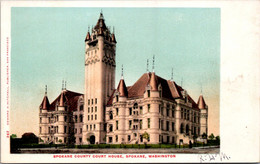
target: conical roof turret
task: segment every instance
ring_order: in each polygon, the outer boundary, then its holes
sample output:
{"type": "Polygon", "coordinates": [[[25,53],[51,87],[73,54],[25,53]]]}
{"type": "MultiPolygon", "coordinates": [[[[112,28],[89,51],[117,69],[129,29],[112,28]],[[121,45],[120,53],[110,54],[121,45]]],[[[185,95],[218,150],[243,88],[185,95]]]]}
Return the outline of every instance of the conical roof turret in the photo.
{"type": "Polygon", "coordinates": [[[65,104],[65,102],[66,100],[64,91],[62,91],[59,102],[59,106],[64,106],[65,104]]]}
{"type": "Polygon", "coordinates": [[[152,72],[151,74],[150,83],[149,83],[151,87],[151,90],[154,91],[158,91],[158,86],[156,77],[155,72],[152,72]]]}
{"type": "Polygon", "coordinates": [[[89,30],[85,39],[85,41],[89,41],[90,39],[90,35],[89,30]]]}
{"type": "Polygon", "coordinates": [[[115,34],[113,32],[111,36],[111,41],[115,43],[118,43],[116,41],[115,34]]]}
{"type": "Polygon", "coordinates": [[[206,108],[206,104],[202,95],[201,94],[198,100],[198,104],[197,102],[198,106],[198,108],[201,109],[205,109],[206,108]]]}
{"type": "Polygon", "coordinates": [[[125,84],[124,79],[122,78],[119,83],[118,87],[117,88],[118,93],[119,91],[119,96],[124,97],[128,97],[128,93],[127,88],[125,84]]]}
{"type": "Polygon", "coordinates": [[[47,110],[50,105],[47,95],[45,95],[41,104],[41,109],[46,109],[47,110]]]}

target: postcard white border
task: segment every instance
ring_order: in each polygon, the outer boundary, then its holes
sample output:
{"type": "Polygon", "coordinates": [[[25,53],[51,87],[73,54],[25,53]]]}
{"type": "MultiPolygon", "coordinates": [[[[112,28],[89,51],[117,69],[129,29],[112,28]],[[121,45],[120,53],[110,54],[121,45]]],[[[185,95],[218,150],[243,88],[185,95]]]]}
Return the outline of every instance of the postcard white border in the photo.
{"type": "Polygon", "coordinates": [[[9,49],[9,59],[11,55],[11,35],[10,31],[11,27],[11,7],[175,7],[210,8],[221,8],[221,69],[220,120],[221,152],[231,157],[229,161],[221,161],[219,157],[213,162],[235,162],[239,161],[256,162],[260,160],[259,155],[259,124],[260,106],[259,101],[260,83],[259,79],[260,39],[259,35],[260,23],[260,1],[55,1],[2,1],[1,4],[1,102],[1,162],[22,163],[31,163],[33,162],[50,163],[93,162],[187,162],[200,162],[198,154],[176,154],[176,158],[134,159],[92,159],[63,159],[53,158],[53,154],[10,154],[9,138],[7,138],[7,132],[10,128],[7,124],[7,108],[10,103],[10,83],[7,83],[7,76],[10,82],[10,60],[7,64],[7,45],[9,49]],[[7,37],[10,42],[7,44],[7,37]],[[7,93],[9,88],[9,95],[7,93]]]}

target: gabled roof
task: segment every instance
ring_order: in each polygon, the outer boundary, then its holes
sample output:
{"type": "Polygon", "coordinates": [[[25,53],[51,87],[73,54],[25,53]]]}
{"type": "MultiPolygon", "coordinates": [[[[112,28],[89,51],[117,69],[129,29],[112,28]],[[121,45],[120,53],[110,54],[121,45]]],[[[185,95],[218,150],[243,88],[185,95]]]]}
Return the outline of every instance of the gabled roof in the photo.
{"type": "Polygon", "coordinates": [[[59,104],[61,99],[63,99],[63,103],[64,103],[69,107],[69,111],[72,111],[76,109],[77,107],[78,99],[84,94],[73,92],[68,90],[64,90],[50,105],[49,111],[50,110],[55,110],[56,103],[57,104],[59,104]],[[64,98],[61,98],[62,97],[64,98]]]}
{"type": "MultiPolygon", "coordinates": [[[[128,92],[128,98],[142,98],[146,89],[147,86],[152,84],[153,85],[152,83],[156,84],[156,86],[161,86],[161,93],[163,98],[170,100],[174,100],[179,98],[183,98],[182,93],[184,90],[181,86],[177,85],[175,82],[170,80],[166,80],[154,74],[154,76],[153,78],[152,75],[154,73],[148,72],[150,73],[144,73],[134,84],[134,85],[126,87],[128,92]],[[155,80],[153,81],[155,82],[151,82],[151,79],[155,80]]],[[[192,98],[188,95],[188,100],[192,103],[192,107],[198,109],[198,106],[192,98]]],[[[114,89],[113,93],[109,99],[107,103],[108,106],[112,105],[113,101],[113,96],[115,91],[114,89]]]]}

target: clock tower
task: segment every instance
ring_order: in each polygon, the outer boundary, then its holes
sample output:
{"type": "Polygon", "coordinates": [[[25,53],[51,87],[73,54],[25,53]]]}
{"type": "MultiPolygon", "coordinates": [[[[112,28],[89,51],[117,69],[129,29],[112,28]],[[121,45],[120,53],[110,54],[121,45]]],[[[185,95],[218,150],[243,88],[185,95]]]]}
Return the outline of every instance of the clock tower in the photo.
{"type": "Polygon", "coordinates": [[[100,13],[100,16],[96,24],[92,30],[88,31],[87,35],[85,39],[85,81],[84,104],[84,115],[83,138],[83,142],[86,144],[105,143],[105,133],[106,135],[105,126],[105,110],[106,104],[114,89],[115,83],[115,70],[116,64],[115,60],[116,54],[116,41],[114,31],[114,29],[112,33],[105,23],[105,20],[102,13],[100,13]]]}

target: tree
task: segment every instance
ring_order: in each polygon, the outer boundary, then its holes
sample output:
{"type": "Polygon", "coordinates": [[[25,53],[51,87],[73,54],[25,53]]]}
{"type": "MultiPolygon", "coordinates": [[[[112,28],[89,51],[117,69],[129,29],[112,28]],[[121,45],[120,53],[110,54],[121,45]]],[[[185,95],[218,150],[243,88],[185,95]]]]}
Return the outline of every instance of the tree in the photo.
{"type": "Polygon", "coordinates": [[[62,141],[63,140],[59,139],[58,142],[62,143],[62,141]]]}
{"type": "Polygon", "coordinates": [[[9,137],[11,137],[11,139],[17,138],[17,135],[15,134],[13,134],[9,137]]]}
{"type": "Polygon", "coordinates": [[[209,140],[214,140],[215,137],[213,133],[211,133],[210,137],[209,135],[209,140]]]}
{"type": "Polygon", "coordinates": [[[142,136],[144,139],[149,140],[149,134],[145,131],[142,136]]]}
{"type": "Polygon", "coordinates": [[[203,139],[207,139],[207,134],[205,133],[203,133],[202,136],[203,139]]]}
{"type": "Polygon", "coordinates": [[[217,136],[214,138],[218,141],[220,141],[220,136],[217,136]]]}

